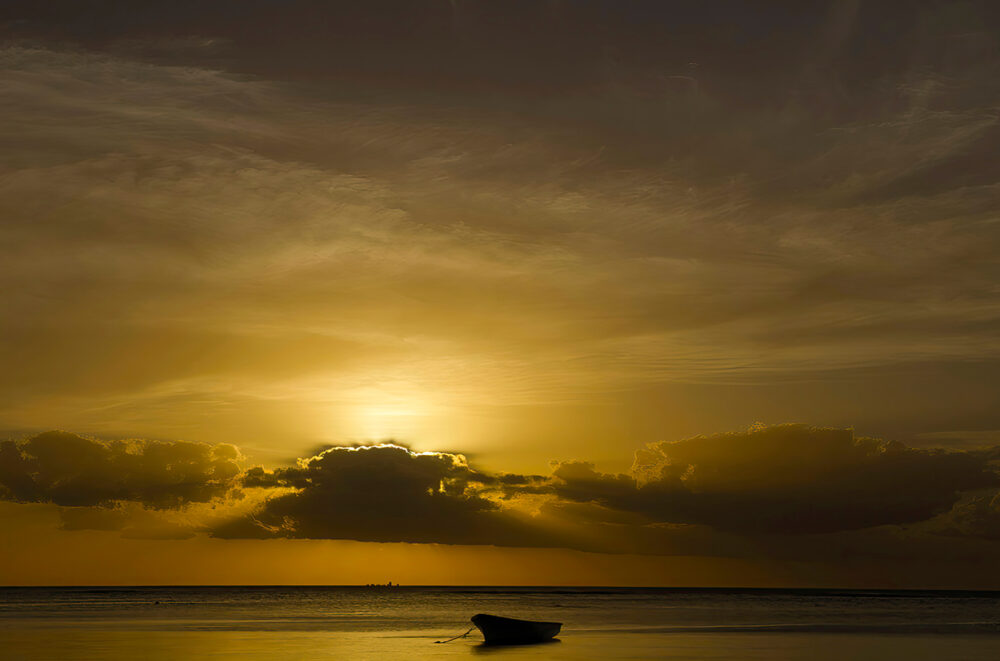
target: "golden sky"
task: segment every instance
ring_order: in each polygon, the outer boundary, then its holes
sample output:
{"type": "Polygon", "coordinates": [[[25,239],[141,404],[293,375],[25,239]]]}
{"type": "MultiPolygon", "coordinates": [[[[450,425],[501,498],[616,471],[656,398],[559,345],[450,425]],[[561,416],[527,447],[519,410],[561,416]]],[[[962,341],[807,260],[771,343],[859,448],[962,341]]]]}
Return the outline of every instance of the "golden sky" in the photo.
{"type": "Polygon", "coordinates": [[[1000,378],[1000,296],[998,10],[992,3],[740,2],[259,2],[149,2],[140,9],[108,3],[13,1],[0,8],[0,431],[1,583],[494,583],[994,586],[980,569],[1000,559],[1000,378]],[[357,569],[376,552],[392,578],[357,569]]]}

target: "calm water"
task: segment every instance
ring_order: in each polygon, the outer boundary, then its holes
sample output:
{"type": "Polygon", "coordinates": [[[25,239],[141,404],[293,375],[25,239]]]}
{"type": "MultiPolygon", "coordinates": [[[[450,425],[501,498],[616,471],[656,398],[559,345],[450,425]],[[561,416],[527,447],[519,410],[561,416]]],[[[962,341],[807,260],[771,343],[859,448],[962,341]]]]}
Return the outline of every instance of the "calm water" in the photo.
{"type": "Polygon", "coordinates": [[[829,659],[963,659],[1000,659],[1000,593],[950,592],[518,588],[293,588],[0,588],[0,656],[4,659],[235,659],[252,660],[365,659],[449,659],[488,656],[494,659],[750,659],[823,661],[829,659]],[[481,647],[479,632],[444,645],[433,642],[467,630],[469,616],[479,612],[564,622],[559,643],[514,648],[481,647]]]}

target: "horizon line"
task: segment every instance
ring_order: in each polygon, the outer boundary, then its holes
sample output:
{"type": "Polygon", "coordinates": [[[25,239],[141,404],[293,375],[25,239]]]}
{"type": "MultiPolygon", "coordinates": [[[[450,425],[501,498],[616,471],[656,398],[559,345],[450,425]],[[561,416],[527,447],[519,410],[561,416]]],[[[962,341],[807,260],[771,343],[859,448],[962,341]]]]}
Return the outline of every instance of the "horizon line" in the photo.
{"type": "Polygon", "coordinates": [[[450,589],[461,588],[500,589],[561,589],[584,590],[654,590],[677,591],[691,590],[706,591],[800,591],[823,592],[835,591],[842,592],[933,592],[1000,593],[1000,588],[897,587],[867,587],[767,586],[682,586],[632,585],[516,585],[494,584],[394,584],[390,587],[385,584],[263,584],[94,584],[82,585],[54,584],[49,585],[15,584],[0,585],[0,590],[5,589],[172,589],[199,588],[216,589],[247,588],[252,589],[291,588],[314,589],[318,588],[389,589],[450,589]]]}

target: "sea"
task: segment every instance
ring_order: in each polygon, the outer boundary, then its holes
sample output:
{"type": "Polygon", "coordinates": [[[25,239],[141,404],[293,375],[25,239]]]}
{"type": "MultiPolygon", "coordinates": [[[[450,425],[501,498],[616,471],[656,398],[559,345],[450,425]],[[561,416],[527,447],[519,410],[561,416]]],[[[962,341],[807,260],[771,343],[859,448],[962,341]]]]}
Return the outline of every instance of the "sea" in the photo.
{"type": "Polygon", "coordinates": [[[382,661],[487,657],[493,661],[527,659],[824,660],[1000,660],[1000,592],[859,590],[683,589],[526,587],[50,587],[0,588],[0,660],[118,660],[139,661],[222,659],[258,660],[371,659],[382,661]],[[477,630],[449,642],[438,642],[463,634],[471,625],[469,617],[480,612],[527,619],[563,622],[562,632],[555,642],[517,647],[488,647],[477,630]]]}

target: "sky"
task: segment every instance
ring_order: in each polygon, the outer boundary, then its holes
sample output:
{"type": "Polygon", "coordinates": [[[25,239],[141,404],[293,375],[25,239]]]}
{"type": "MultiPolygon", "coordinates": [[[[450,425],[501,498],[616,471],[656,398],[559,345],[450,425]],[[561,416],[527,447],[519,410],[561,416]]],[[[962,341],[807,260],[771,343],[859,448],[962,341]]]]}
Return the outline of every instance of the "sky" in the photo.
{"type": "Polygon", "coordinates": [[[0,8],[0,509],[0,584],[310,583],[756,585],[1000,588],[1000,390],[1000,49],[1000,8],[991,2],[512,0],[318,2],[301,0],[9,1],[0,8]]]}

